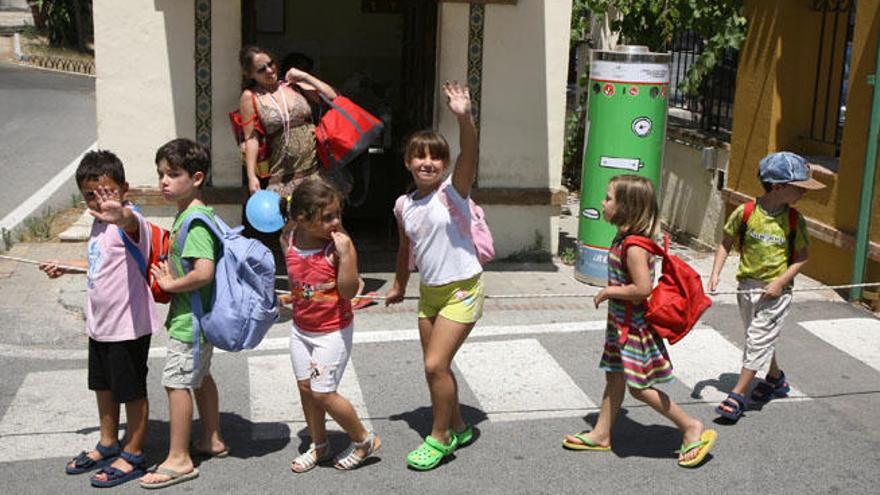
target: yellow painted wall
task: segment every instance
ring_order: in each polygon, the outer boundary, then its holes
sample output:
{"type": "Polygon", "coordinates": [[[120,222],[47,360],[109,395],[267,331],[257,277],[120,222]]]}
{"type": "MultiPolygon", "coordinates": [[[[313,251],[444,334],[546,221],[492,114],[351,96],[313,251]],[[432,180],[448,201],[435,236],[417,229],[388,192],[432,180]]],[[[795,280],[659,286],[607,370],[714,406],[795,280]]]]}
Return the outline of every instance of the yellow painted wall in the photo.
{"type": "MultiPolygon", "coordinates": [[[[749,20],[749,31],[740,55],[734,113],[728,183],[729,188],[751,196],[761,195],[762,190],[757,177],[758,161],[772,151],[787,150],[806,155],[833,155],[833,148],[810,138],[825,124],[832,138],[839,80],[831,79],[829,115],[825,121],[821,100],[815,110],[813,101],[823,14],[812,8],[813,0],[746,0],[746,14],[749,20]]],[[[838,173],[836,177],[816,177],[828,185],[825,190],[809,194],[796,205],[807,216],[853,235],[858,212],[858,200],[863,177],[865,148],[872,90],[865,80],[874,70],[880,12],[880,0],[859,0],[858,5],[848,86],[849,92],[838,173]]],[[[828,283],[850,280],[853,253],[815,240],[807,273],[828,283]]],[[[836,34],[830,17],[826,22],[824,44],[826,50],[820,72],[818,94],[824,98],[832,37],[836,35],[832,74],[840,74],[847,16],[839,15],[836,34]]],[[[880,241],[880,205],[875,193],[871,237],[872,241],[880,241]]],[[[880,267],[870,265],[869,275],[880,276],[880,267]]]]}

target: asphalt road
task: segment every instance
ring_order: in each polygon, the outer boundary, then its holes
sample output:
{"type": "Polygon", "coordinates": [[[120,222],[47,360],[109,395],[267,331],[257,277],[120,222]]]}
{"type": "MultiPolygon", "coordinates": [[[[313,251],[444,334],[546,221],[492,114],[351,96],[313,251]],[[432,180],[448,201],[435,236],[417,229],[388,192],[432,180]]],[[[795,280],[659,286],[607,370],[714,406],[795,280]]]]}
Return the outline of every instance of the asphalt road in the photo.
{"type": "Polygon", "coordinates": [[[49,71],[0,62],[0,163],[0,218],[4,217],[29,197],[96,140],[95,79],[92,77],[49,71]]]}
{"type": "MultiPolygon", "coordinates": [[[[602,345],[603,308],[596,310],[585,300],[531,302],[527,307],[504,301],[487,302],[487,317],[476,329],[456,358],[464,415],[482,431],[479,439],[433,472],[419,473],[405,469],[404,457],[429,430],[430,409],[414,327],[414,302],[391,308],[374,307],[358,313],[353,359],[346,373],[348,395],[383,439],[382,451],[366,466],[348,474],[324,467],[296,476],[288,468],[291,459],[308,443],[298,416],[285,341],[286,324],[279,324],[258,352],[216,355],[212,368],[221,393],[222,426],[232,450],[230,458],[203,461],[199,479],[165,490],[169,493],[478,493],[486,494],[583,493],[875,493],[880,477],[880,432],[876,427],[876,412],[880,406],[880,322],[867,312],[838,301],[797,301],[779,346],[780,361],[796,391],[792,395],[747,412],[737,425],[714,424],[713,408],[735,380],[742,340],[739,318],[734,304],[720,303],[710,308],[696,332],[671,349],[678,380],[662,388],[694,415],[720,433],[710,460],[697,470],[680,469],[674,461],[681,435],[668,421],[629,397],[615,427],[612,452],[571,452],[561,449],[561,434],[591,427],[605,380],[597,367],[602,345]]],[[[69,351],[46,348],[30,357],[5,351],[0,358],[0,471],[8,494],[79,492],[89,490],[87,477],[63,474],[64,461],[95,442],[94,399],[85,388],[85,346],[69,351]]],[[[163,361],[158,354],[150,362],[151,415],[147,453],[150,462],[162,461],[167,448],[167,400],[159,383],[163,361]]],[[[332,449],[341,450],[348,442],[341,433],[331,436],[332,449]]],[[[130,483],[114,493],[144,493],[135,483],[130,483]]],[[[154,336],[154,351],[161,352],[165,335],[154,336]]]]}

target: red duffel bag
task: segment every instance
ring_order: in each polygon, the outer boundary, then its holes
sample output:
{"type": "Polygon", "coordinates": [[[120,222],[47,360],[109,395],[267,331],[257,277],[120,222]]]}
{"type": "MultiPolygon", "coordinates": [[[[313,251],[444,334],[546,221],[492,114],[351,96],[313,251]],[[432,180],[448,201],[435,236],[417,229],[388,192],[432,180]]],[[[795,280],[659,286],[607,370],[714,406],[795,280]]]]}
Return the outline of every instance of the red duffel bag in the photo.
{"type": "Polygon", "coordinates": [[[383,129],[383,125],[381,121],[362,108],[344,96],[338,96],[332,101],[322,95],[325,102],[330,106],[330,110],[324,113],[315,129],[318,156],[325,168],[340,166],[349,163],[362,152],[366,151],[368,147],[381,133],[383,129]]]}

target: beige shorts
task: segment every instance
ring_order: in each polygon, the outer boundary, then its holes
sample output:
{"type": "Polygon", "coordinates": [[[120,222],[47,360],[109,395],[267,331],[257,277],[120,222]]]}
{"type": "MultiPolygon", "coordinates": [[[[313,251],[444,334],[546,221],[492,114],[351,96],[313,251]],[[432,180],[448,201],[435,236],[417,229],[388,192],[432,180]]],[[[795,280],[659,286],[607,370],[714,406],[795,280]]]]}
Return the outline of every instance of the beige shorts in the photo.
{"type": "Polygon", "coordinates": [[[197,389],[201,387],[204,377],[209,374],[213,351],[213,347],[210,343],[202,342],[199,347],[199,368],[194,370],[193,351],[193,344],[180,341],[173,338],[168,339],[166,358],[162,378],[162,385],[168,388],[177,389],[197,389]]]}
{"type": "MultiPolygon", "coordinates": [[[[777,298],[763,298],[761,293],[745,293],[737,295],[738,304],[746,335],[743,357],[743,367],[750,370],[761,371],[767,367],[774,355],[775,347],[779,337],[792,300],[792,294],[791,290],[786,290],[777,298]]],[[[759,289],[767,285],[760,281],[748,279],[740,282],[737,290],[759,289]]]]}

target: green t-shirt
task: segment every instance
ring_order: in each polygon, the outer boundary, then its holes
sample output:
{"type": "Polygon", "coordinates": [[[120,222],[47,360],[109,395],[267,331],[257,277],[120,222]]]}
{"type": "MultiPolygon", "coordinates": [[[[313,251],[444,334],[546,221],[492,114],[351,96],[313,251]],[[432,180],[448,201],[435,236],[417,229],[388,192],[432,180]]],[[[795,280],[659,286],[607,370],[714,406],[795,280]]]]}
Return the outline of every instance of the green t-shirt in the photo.
{"type": "MultiPolygon", "coordinates": [[[[181,253],[176,240],[179,229],[187,217],[196,212],[201,212],[213,219],[214,213],[212,208],[205,206],[197,205],[188,208],[176,216],[172,229],[170,239],[170,265],[176,277],[181,277],[185,274],[182,263],[182,258],[187,258],[190,262],[192,267],[196,259],[205,259],[216,260],[218,256],[220,245],[211,232],[202,222],[196,221],[191,226],[181,253]]],[[[193,342],[193,333],[191,299],[191,292],[173,294],[165,325],[171,338],[184,342],[193,342]]],[[[203,307],[205,312],[209,311],[214,285],[213,281],[200,289],[203,307]]]]}
{"type": "MultiPolygon", "coordinates": [[[[754,279],[769,283],[784,273],[788,267],[788,241],[789,227],[788,206],[772,216],[757,204],[749,220],[744,239],[744,245],[740,250],[741,256],[737,274],[737,280],[754,279]]],[[[739,234],[745,205],[740,205],[731,213],[724,226],[724,234],[733,238],[736,246],[739,242],[739,234]]],[[[803,216],[799,216],[795,236],[795,259],[797,259],[797,254],[808,247],[809,243],[806,226],[803,216]]]]}

